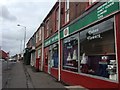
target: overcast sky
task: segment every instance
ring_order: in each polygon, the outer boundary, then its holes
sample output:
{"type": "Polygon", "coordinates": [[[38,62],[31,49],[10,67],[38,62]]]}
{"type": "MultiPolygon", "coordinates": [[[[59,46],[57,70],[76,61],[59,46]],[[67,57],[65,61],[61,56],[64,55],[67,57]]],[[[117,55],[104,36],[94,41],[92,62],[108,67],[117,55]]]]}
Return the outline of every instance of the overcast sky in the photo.
{"type": "Polygon", "coordinates": [[[23,27],[18,27],[17,24],[19,24],[25,26],[26,26],[27,32],[27,37],[26,42],[32,36],[37,29],[41,23],[53,6],[57,0],[0,0],[0,44],[1,48],[7,52],[10,52],[10,55],[14,55],[20,53],[20,52],[23,48],[23,44],[24,32],[25,31],[23,27]],[[21,43],[21,39],[22,41],[22,46],[21,43]],[[22,48],[21,50],[19,49],[22,48]]]}

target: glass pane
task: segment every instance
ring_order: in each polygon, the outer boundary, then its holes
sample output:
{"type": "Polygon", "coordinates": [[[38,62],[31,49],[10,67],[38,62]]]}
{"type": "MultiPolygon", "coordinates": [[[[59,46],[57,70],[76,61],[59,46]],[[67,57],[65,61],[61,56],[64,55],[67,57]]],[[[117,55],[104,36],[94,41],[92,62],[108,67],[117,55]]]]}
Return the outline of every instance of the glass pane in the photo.
{"type": "Polygon", "coordinates": [[[117,71],[116,61],[115,44],[114,27],[114,23],[113,19],[114,18],[110,19],[99,24],[89,28],[81,32],[80,33],[80,54],[81,58],[80,60],[81,64],[80,67],[81,65],[80,71],[83,73],[94,75],[111,79],[111,80],[115,80],[117,79],[117,75],[116,71],[117,71]]]}
{"type": "Polygon", "coordinates": [[[64,38],[63,45],[63,69],[70,70],[71,71],[78,72],[78,39],[77,35],[75,35],[70,37],[69,37],[65,39],[64,38]]]}
{"type": "Polygon", "coordinates": [[[57,68],[58,68],[58,44],[56,43],[57,44],[53,44],[52,51],[52,59],[51,64],[52,62],[52,67],[57,68]]]}

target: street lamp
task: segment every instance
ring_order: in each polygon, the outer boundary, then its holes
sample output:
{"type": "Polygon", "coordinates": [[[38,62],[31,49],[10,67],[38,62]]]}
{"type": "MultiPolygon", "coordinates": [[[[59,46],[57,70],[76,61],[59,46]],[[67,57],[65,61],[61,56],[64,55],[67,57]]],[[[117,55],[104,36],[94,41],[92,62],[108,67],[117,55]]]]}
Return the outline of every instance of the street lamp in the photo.
{"type": "Polygon", "coordinates": [[[26,27],[19,24],[17,26],[25,27],[24,28],[25,31],[24,36],[24,49],[23,52],[25,50],[25,46],[26,38],[26,27]]]}

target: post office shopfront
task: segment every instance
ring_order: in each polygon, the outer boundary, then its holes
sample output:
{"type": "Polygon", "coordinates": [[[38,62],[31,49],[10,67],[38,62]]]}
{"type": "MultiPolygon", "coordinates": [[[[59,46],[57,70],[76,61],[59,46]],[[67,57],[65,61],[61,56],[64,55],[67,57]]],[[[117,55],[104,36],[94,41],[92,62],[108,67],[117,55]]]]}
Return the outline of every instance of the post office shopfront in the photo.
{"type": "Polygon", "coordinates": [[[50,38],[47,40],[46,39],[44,50],[44,71],[48,73],[49,74],[50,74],[56,78],[58,78],[58,60],[59,56],[58,51],[58,41],[57,43],[58,39],[58,35],[56,34],[50,38]]]}
{"type": "MultiPolygon", "coordinates": [[[[100,19],[94,20],[89,24],[85,24],[87,25],[83,24],[85,23],[90,20],[83,19],[82,20],[77,22],[69,25],[60,32],[66,35],[60,35],[65,38],[62,39],[62,46],[61,46],[63,55],[62,53],[61,55],[62,59],[61,65],[61,81],[71,85],[81,85],[87,88],[119,88],[120,86],[119,87],[120,77],[119,79],[120,73],[120,21],[119,23],[120,18],[120,14],[119,10],[116,12],[108,16],[106,15],[100,19]],[[79,22],[82,23],[82,25],[79,24],[79,22]],[[84,22],[82,21],[86,20],[86,22],[84,22]],[[76,29],[78,31],[73,31],[76,29]],[[78,27],[79,25],[79,29],[78,27]]],[[[89,14],[88,17],[89,15],[91,16],[93,14],[89,14]]],[[[98,10],[99,6],[97,9],[98,10]]]]}
{"type": "MultiPolygon", "coordinates": [[[[79,74],[84,76],[91,77],[103,80],[109,81],[118,82],[118,61],[116,53],[116,39],[115,34],[116,36],[114,24],[115,26],[115,21],[113,17],[111,18],[110,18],[97,24],[83,30],[82,30],[78,33],[64,39],[63,42],[63,61],[62,70],[65,72],[74,73],[79,76],[79,74]]],[[[83,81],[81,80],[80,80],[81,82],[83,81]]],[[[78,77],[73,77],[76,78],[78,77]]],[[[64,77],[64,74],[63,75],[64,77]]]]}

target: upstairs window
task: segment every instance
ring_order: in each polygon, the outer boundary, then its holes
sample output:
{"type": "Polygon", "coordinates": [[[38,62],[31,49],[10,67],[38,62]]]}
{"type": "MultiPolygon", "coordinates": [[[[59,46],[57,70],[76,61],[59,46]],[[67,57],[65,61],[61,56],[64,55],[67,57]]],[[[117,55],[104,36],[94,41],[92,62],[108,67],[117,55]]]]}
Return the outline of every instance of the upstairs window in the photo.
{"type": "Polygon", "coordinates": [[[41,29],[40,27],[39,34],[39,41],[40,41],[42,36],[41,33],[41,29]]]}
{"type": "Polygon", "coordinates": [[[69,22],[69,0],[66,0],[65,3],[65,23],[69,22]]]}
{"type": "Polygon", "coordinates": [[[58,30],[59,18],[59,8],[57,8],[56,11],[56,32],[58,30]]]}
{"type": "Polygon", "coordinates": [[[39,39],[39,35],[37,31],[36,36],[36,43],[37,43],[39,39]]]}
{"type": "Polygon", "coordinates": [[[49,20],[47,20],[46,25],[46,37],[50,36],[49,35],[49,20]]]}

